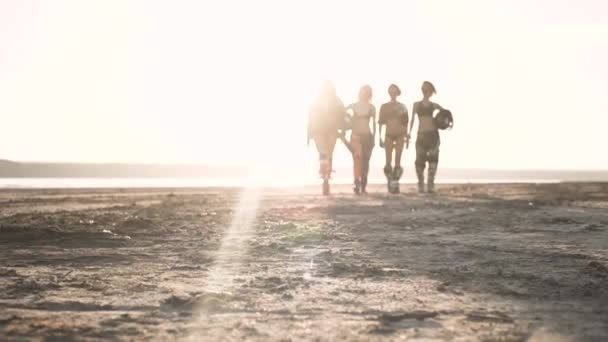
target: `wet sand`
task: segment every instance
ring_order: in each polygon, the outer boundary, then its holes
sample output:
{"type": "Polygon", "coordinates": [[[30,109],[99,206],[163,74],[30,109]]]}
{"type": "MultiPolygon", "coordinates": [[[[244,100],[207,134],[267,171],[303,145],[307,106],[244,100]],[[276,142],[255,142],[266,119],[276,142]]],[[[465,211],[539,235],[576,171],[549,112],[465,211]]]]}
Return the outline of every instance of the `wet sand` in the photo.
{"type": "Polygon", "coordinates": [[[328,199],[316,194],[317,188],[260,190],[220,189],[35,190],[0,190],[0,340],[260,340],[346,340],[559,341],[604,341],[608,339],[608,184],[575,183],[535,185],[443,185],[436,196],[419,195],[409,186],[398,196],[384,194],[384,188],[376,185],[368,196],[353,196],[345,186],[328,199]]]}

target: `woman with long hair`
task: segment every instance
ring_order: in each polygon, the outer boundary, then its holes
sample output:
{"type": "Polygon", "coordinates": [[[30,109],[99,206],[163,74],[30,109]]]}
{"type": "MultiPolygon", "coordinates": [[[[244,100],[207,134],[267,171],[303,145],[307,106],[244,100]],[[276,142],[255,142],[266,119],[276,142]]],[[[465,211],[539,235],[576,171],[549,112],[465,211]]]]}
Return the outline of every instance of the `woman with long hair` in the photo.
{"type": "Polygon", "coordinates": [[[365,193],[368,180],[369,164],[374,145],[376,130],[376,109],[371,102],[373,93],[371,86],[365,85],[359,89],[358,102],[349,105],[346,110],[351,112],[351,133],[350,142],[353,156],[354,190],[355,194],[365,193]],[[370,120],[372,124],[372,128],[370,130],[370,120]]]}
{"type": "Polygon", "coordinates": [[[401,160],[405,142],[407,138],[407,126],[409,118],[407,108],[405,105],[397,101],[397,97],[401,95],[401,91],[397,85],[391,84],[388,89],[388,93],[391,99],[390,102],[384,103],[380,109],[378,124],[379,123],[380,138],[379,145],[385,149],[385,154],[386,160],[384,169],[384,173],[389,181],[389,192],[394,193],[399,193],[398,182],[404,172],[401,166],[401,160]],[[382,126],[386,126],[385,137],[383,142],[382,138],[382,126]],[[393,166],[393,150],[394,152],[394,169],[393,166]],[[391,180],[397,184],[392,186],[391,180]]]}
{"type": "Polygon", "coordinates": [[[408,136],[412,131],[416,115],[418,116],[419,120],[416,143],[416,158],[415,165],[418,182],[418,189],[421,193],[425,191],[424,172],[428,162],[427,190],[430,194],[435,192],[434,183],[438,165],[440,140],[439,132],[433,116],[434,110],[444,110],[441,106],[429,100],[436,92],[436,88],[431,82],[425,81],[422,85],[421,89],[423,96],[422,100],[414,103],[412,120],[410,126],[408,136]]]}
{"type": "Polygon", "coordinates": [[[329,195],[330,188],[329,183],[331,176],[332,169],[333,153],[337,139],[340,135],[340,130],[344,128],[346,110],[342,102],[338,97],[334,85],[329,81],[323,81],[318,95],[311,106],[309,113],[307,136],[307,144],[314,140],[319,156],[320,167],[319,172],[320,176],[323,180],[323,184],[322,191],[324,195],[329,195]]]}

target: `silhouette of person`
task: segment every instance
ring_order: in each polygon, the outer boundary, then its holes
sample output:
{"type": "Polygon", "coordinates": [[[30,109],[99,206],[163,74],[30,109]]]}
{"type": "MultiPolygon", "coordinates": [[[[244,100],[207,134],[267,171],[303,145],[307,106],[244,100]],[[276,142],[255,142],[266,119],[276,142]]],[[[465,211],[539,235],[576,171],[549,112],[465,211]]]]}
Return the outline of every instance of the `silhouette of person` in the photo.
{"type": "Polygon", "coordinates": [[[351,133],[350,142],[352,150],[353,160],[354,184],[354,190],[356,194],[365,193],[368,180],[369,164],[374,145],[376,130],[376,109],[371,102],[373,93],[371,86],[365,85],[360,88],[358,96],[358,102],[351,104],[347,107],[347,112],[352,111],[351,122],[351,133]],[[372,129],[370,129],[370,118],[372,123],[372,129]]]}
{"type": "Polygon", "coordinates": [[[401,165],[401,161],[404,145],[407,138],[407,126],[409,119],[407,107],[403,104],[397,101],[397,97],[401,95],[401,90],[397,85],[391,84],[388,89],[388,93],[391,99],[389,102],[385,103],[381,106],[378,120],[380,133],[379,143],[385,150],[385,160],[384,174],[389,179],[394,179],[399,180],[403,173],[401,165]],[[382,139],[382,126],[386,126],[384,141],[382,139]],[[393,155],[394,150],[394,169],[392,165],[393,155]]]}
{"type": "Polygon", "coordinates": [[[434,111],[444,109],[439,105],[429,100],[436,92],[436,88],[431,82],[425,81],[422,85],[421,89],[423,96],[422,100],[414,103],[412,120],[410,125],[408,137],[411,133],[414,125],[416,114],[419,120],[416,142],[416,158],[415,165],[418,182],[418,189],[421,193],[425,191],[424,172],[428,162],[427,192],[432,193],[436,191],[434,186],[436,173],[438,167],[440,139],[439,132],[434,120],[433,115],[434,111]]]}
{"type": "Polygon", "coordinates": [[[344,128],[345,124],[346,110],[342,101],[338,97],[334,85],[329,81],[324,81],[321,85],[318,95],[311,105],[309,113],[307,135],[307,144],[314,140],[319,156],[320,167],[319,172],[320,176],[323,180],[323,195],[329,195],[329,181],[331,177],[333,160],[333,153],[337,139],[340,135],[340,130],[344,128]]]}

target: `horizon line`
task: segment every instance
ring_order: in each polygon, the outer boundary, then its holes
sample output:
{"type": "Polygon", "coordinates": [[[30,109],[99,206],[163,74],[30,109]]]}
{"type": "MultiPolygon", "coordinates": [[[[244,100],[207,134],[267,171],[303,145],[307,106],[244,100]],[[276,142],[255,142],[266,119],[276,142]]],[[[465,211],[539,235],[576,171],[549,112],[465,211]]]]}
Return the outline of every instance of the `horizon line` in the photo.
{"type": "MultiPolygon", "coordinates": [[[[0,158],[0,163],[25,164],[30,164],[64,165],[68,164],[77,165],[95,165],[99,166],[103,165],[126,166],[149,166],[182,167],[214,167],[237,168],[243,168],[252,170],[260,167],[258,166],[250,166],[240,163],[224,163],[184,162],[176,163],[178,162],[89,162],[67,161],[22,161],[0,158]]],[[[537,168],[522,168],[470,167],[455,167],[445,166],[441,169],[454,170],[492,171],[538,171],[583,172],[608,172],[608,169],[592,168],[561,168],[557,167],[537,168]]],[[[299,166],[308,165],[308,163],[291,163],[289,168],[295,168],[299,166]]],[[[287,167],[274,165],[262,168],[284,169],[287,167]]],[[[346,168],[352,166],[347,164],[337,164],[335,168],[346,168]]]]}

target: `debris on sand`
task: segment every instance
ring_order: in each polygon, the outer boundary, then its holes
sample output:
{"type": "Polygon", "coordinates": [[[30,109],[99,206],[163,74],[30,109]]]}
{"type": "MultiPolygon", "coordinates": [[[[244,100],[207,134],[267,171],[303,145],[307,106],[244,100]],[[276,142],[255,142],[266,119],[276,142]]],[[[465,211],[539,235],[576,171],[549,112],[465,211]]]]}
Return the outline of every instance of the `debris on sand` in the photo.
{"type": "Polygon", "coordinates": [[[440,314],[435,311],[417,310],[414,311],[392,312],[385,312],[378,315],[377,318],[379,324],[372,327],[369,331],[369,333],[374,334],[388,335],[396,332],[395,326],[401,322],[407,320],[415,320],[421,322],[427,319],[435,318],[440,314]]]}
{"type": "Polygon", "coordinates": [[[515,321],[505,313],[496,311],[492,312],[483,312],[475,311],[467,314],[467,318],[469,321],[480,322],[506,323],[512,323],[515,321]]]}
{"type": "Polygon", "coordinates": [[[161,311],[181,311],[179,310],[189,311],[193,310],[194,306],[195,306],[195,302],[193,297],[187,297],[175,295],[172,295],[161,302],[160,307],[161,311]]]}
{"type": "Polygon", "coordinates": [[[61,281],[65,279],[66,277],[72,273],[73,273],[73,270],[70,270],[68,271],[62,275],[57,278],[57,280],[61,281]]]}
{"type": "Polygon", "coordinates": [[[230,294],[220,293],[204,293],[193,296],[186,296],[172,295],[161,302],[160,307],[161,311],[195,311],[197,310],[203,312],[216,312],[225,311],[231,298],[230,294]]]}
{"type": "Polygon", "coordinates": [[[378,316],[378,320],[382,322],[396,322],[408,319],[413,319],[421,321],[426,319],[438,317],[438,312],[434,311],[416,310],[417,311],[403,312],[383,313],[378,316]]]}
{"type": "Polygon", "coordinates": [[[104,229],[102,231],[103,234],[107,234],[111,236],[111,237],[115,239],[119,239],[130,240],[131,238],[130,236],[126,235],[120,235],[111,231],[112,230],[104,229]]]}
{"type": "Polygon", "coordinates": [[[82,219],[77,222],[80,224],[92,225],[95,224],[95,221],[91,219],[92,220],[82,220],[82,219]]]}

